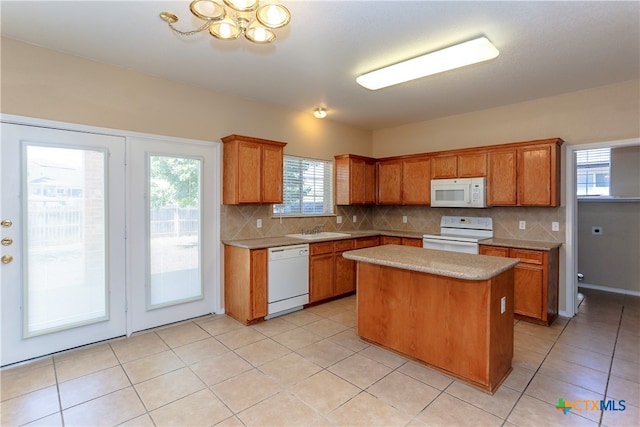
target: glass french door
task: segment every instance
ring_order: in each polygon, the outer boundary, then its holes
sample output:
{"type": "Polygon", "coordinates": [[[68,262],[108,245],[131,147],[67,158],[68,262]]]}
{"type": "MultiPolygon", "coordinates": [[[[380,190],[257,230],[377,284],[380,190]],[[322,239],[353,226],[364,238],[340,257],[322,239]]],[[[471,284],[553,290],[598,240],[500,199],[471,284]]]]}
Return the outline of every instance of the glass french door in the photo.
{"type": "Polygon", "coordinates": [[[125,293],[125,138],[15,124],[2,123],[0,230],[1,234],[2,334],[1,364],[5,365],[50,353],[126,334],[125,293]]]}
{"type": "Polygon", "coordinates": [[[131,229],[136,231],[130,234],[132,291],[131,304],[131,332],[138,331],[214,312],[216,282],[212,267],[215,254],[214,240],[213,186],[215,181],[213,145],[205,143],[177,143],[132,137],[130,141],[131,153],[131,229]]]}

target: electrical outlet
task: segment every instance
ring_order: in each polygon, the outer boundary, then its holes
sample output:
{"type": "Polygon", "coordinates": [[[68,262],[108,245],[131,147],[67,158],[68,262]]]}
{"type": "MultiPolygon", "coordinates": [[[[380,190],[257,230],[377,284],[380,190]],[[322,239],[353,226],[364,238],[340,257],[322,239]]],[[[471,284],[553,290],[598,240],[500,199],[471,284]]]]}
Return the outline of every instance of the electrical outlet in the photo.
{"type": "Polygon", "coordinates": [[[559,222],[552,222],[552,231],[559,231],[559,222]]]}
{"type": "Polygon", "coordinates": [[[502,297],[501,300],[501,314],[506,312],[506,297],[502,297]]]}
{"type": "Polygon", "coordinates": [[[356,223],[357,221],[357,216],[355,215],[353,215],[352,220],[353,223],[356,223]]]}
{"type": "Polygon", "coordinates": [[[342,216],[337,216],[336,219],[337,224],[341,224],[342,222],[342,216]]]}
{"type": "Polygon", "coordinates": [[[519,229],[521,230],[525,230],[526,228],[526,221],[522,220],[520,220],[519,223],[519,229]]]}
{"type": "Polygon", "coordinates": [[[256,223],[256,227],[258,228],[262,228],[262,219],[257,219],[256,223]]]}
{"type": "Polygon", "coordinates": [[[603,228],[600,226],[593,226],[592,229],[592,234],[595,235],[602,235],[603,233],[603,228]]]}
{"type": "Polygon", "coordinates": [[[402,221],[403,223],[407,223],[408,219],[406,215],[402,217],[402,221]]]}

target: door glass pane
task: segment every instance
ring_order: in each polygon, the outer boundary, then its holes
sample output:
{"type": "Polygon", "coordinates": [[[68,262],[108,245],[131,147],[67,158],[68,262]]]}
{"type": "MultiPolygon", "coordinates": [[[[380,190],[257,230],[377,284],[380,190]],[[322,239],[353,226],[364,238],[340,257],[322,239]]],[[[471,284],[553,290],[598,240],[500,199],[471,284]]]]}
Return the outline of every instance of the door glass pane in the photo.
{"type": "Polygon", "coordinates": [[[202,298],[201,250],[200,245],[201,159],[160,156],[150,155],[149,160],[149,266],[148,307],[153,308],[175,304],[202,298]]]}
{"type": "Polygon", "coordinates": [[[25,211],[26,223],[26,265],[24,325],[24,336],[32,336],[107,319],[106,247],[105,152],[48,146],[26,145],[25,150],[26,190],[25,211]]]}

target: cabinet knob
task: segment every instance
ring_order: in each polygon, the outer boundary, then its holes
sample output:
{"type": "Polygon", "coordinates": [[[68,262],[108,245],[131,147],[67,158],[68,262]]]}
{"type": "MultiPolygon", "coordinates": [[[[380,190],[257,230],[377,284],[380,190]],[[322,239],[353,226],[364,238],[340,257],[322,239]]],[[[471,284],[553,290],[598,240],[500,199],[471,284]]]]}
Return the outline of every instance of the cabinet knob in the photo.
{"type": "Polygon", "coordinates": [[[3,238],[0,242],[2,245],[3,246],[9,246],[13,243],[13,239],[9,238],[3,238]]]}
{"type": "Polygon", "coordinates": [[[0,224],[3,228],[8,228],[12,226],[12,221],[9,219],[5,219],[1,221],[0,224]]]}
{"type": "Polygon", "coordinates": [[[8,264],[12,262],[13,261],[13,257],[10,255],[5,255],[1,257],[0,260],[2,263],[3,264],[8,264]]]}

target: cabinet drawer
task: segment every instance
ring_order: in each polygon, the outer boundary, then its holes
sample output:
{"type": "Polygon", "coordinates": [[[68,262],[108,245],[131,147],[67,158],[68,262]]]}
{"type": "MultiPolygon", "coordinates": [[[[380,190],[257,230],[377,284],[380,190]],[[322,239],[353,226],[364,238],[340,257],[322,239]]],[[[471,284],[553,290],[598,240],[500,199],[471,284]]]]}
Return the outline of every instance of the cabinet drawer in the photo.
{"type": "Polygon", "coordinates": [[[373,237],[361,238],[356,240],[355,243],[355,248],[357,249],[371,247],[380,245],[379,244],[379,239],[378,235],[373,237]]]}
{"type": "Polygon", "coordinates": [[[350,239],[348,240],[343,240],[335,241],[334,243],[335,251],[341,251],[350,250],[354,248],[354,240],[350,239]]]}
{"type": "Polygon", "coordinates": [[[482,255],[494,256],[505,257],[509,257],[509,249],[505,247],[500,247],[484,245],[480,245],[479,252],[482,255]]]}
{"type": "Polygon", "coordinates": [[[310,255],[316,255],[321,254],[332,253],[333,251],[334,246],[334,242],[330,241],[332,242],[327,242],[310,244],[310,255]]]}
{"type": "Polygon", "coordinates": [[[543,264],[543,252],[537,251],[528,250],[520,249],[511,249],[510,256],[513,258],[518,258],[524,263],[535,264],[539,264],[539,265],[543,264]]]}

